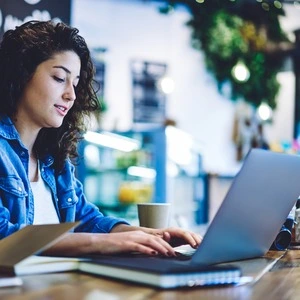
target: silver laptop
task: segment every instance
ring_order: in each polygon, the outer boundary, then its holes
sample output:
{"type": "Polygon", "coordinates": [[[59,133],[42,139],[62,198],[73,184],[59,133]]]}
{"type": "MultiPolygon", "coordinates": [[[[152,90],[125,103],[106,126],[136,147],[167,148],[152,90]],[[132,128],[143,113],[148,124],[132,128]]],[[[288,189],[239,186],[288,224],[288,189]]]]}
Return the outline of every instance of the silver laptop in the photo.
{"type": "Polygon", "coordinates": [[[227,194],[207,231],[201,244],[193,256],[191,262],[205,265],[257,257],[264,255],[269,249],[298,198],[300,194],[300,158],[299,156],[273,152],[259,149],[254,149],[249,152],[240,171],[235,178],[227,194]]]}
{"type": "Polygon", "coordinates": [[[133,260],[133,256],[114,259],[102,256],[98,263],[112,264],[116,267],[119,263],[123,267],[142,267],[151,270],[156,266],[161,269],[165,266],[170,266],[170,262],[184,266],[207,265],[246,259],[263,256],[269,249],[300,194],[300,156],[272,152],[267,150],[253,149],[248,154],[241,169],[234,179],[232,184],[216,215],[207,230],[202,242],[190,259],[185,261],[154,257],[148,258],[136,256],[133,260]],[[160,260],[156,265],[155,260],[160,260]]]}

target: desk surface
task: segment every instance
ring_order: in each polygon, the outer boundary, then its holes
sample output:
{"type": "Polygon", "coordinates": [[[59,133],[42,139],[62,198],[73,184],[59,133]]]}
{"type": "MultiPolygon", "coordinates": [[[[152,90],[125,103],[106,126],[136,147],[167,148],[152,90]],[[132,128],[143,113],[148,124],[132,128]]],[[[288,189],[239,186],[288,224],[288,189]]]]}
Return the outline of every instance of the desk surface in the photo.
{"type": "MultiPolygon", "coordinates": [[[[260,300],[265,299],[280,300],[289,299],[287,300],[300,299],[300,250],[288,250],[276,264],[271,271],[265,274],[257,283],[236,287],[200,288],[170,290],[165,291],[134,284],[121,282],[79,273],[62,273],[39,275],[23,276],[24,283],[22,287],[8,288],[4,288],[0,289],[0,300],[35,300],[39,299],[48,300],[63,300],[67,299],[74,300],[80,299],[89,300],[119,300],[123,299],[138,300],[142,300],[146,299],[155,300],[187,299],[192,300],[207,299],[212,300],[216,299],[229,300],[241,299],[246,300],[255,299],[260,300]]],[[[276,257],[279,252],[269,251],[266,257],[276,257]]]]}

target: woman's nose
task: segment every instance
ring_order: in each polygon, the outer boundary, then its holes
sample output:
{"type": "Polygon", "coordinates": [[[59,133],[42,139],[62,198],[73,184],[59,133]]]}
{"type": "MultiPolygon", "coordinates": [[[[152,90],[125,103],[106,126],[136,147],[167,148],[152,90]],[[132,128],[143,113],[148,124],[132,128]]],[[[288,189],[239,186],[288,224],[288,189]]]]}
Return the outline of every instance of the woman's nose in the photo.
{"type": "Polygon", "coordinates": [[[70,85],[65,91],[63,97],[66,100],[71,101],[75,101],[76,97],[75,89],[73,85],[70,85]]]}

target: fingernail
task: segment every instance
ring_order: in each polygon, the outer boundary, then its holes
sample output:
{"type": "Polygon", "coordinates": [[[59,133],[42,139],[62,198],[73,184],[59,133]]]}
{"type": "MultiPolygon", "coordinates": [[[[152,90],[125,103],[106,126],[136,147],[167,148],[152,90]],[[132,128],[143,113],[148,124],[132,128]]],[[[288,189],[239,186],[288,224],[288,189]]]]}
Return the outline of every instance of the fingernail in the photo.
{"type": "Polygon", "coordinates": [[[152,251],[151,254],[153,255],[157,255],[159,253],[156,251],[152,251]]]}

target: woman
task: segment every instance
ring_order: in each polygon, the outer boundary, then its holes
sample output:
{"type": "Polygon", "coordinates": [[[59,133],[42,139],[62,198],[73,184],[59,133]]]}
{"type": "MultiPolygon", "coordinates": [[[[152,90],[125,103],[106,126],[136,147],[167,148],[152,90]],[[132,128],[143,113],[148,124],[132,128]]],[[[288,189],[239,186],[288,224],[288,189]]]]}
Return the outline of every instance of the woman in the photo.
{"type": "Polygon", "coordinates": [[[87,201],[83,192],[81,183],[74,177],[74,167],[69,160],[77,156],[77,143],[85,129],[84,122],[87,115],[99,107],[93,86],[94,70],[87,45],[76,29],[61,23],[31,21],[5,33],[0,48],[0,115],[0,238],[3,238],[29,224],[51,223],[81,221],[79,226],[47,251],[48,254],[57,254],[80,255],[90,253],[108,254],[132,251],[153,255],[161,254],[174,257],[175,253],[170,244],[174,240],[189,244],[196,248],[200,242],[200,237],[193,233],[176,228],[168,228],[162,230],[131,226],[124,220],[105,216],[92,204],[87,201]]]}

